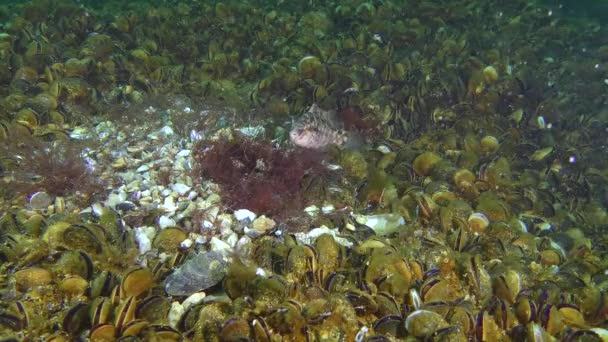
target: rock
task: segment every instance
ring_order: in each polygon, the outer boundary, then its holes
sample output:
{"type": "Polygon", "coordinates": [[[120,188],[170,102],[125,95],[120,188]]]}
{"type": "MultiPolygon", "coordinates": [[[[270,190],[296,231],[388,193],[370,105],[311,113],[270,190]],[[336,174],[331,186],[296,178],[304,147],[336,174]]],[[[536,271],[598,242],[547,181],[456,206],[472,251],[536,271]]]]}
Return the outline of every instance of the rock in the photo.
{"type": "Polygon", "coordinates": [[[186,311],[186,309],[183,305],[176,301],[172,303],[170,310],[168,314],[169,325],[174,328],[177,328],[179,322],[186,311]]]}
{"type": "Polygon", "coordinates": [[[177,192],[180,196],[184,196],[189,190],[190,192],[191,187],[181,183],[176,183],[171,186],[172,190],[177,192]]]}
{"type": "Polygon", "coordinates": [[[276,226],[276,222],[270,218],[269,218],[264,215],[262,215],[254,220],[252,224],[252,228],[255,230],[262,232],[266,232],[272,229],[276,226]]]}
{"type": "Polygon", "coordinates": [[[195,305],[200,304],[206,296],[205,292],[198,292],[191,295],[187,298],[186,298],[182,304],[182,305],[186,311],[187,310],[191,307],[195,305]]]}
{"type": "Polygon", "coordinates": [[[161,229],[172,226],[175,226],[176,224],[175,220],[167,216],[163,215],[164,216],[160,216],[158,223],[161,229]]]}
{"type": "Polygon", "coordinates": [[[229,262],[228,254],[223,252],[213,250],[208,252],[198,254],[186,261],[171,274],[166,279],[164,285],[166,293],[171,296],[188,296],[194,293],[202,291],[216,285],[222,280],[226,273],[229,262]]]}
{"type": "Polygon", "coordinates": [[[234,212],[234,217],[239,221],[241,221],[245,219],[249,219],[251,221],[256,220],[254,219],[258,216],[256,214],[249,210],[245,209],[239,209],[234,212]]]}

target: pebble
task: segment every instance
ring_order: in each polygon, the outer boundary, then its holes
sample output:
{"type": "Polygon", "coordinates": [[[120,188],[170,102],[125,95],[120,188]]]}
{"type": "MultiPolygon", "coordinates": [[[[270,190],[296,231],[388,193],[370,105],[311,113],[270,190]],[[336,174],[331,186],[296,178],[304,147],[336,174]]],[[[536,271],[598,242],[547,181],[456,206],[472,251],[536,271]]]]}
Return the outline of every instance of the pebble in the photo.
{"type": "Polygon", "coordinates": [[[177,184],[173,184],[171,187],[172,190],[177,192],[180,196],[184,196],[189,190],[190,192],[191,187],[186,185],[182,183],[175,183],[177,184]]]}
{"type": "Polygon", "coordinates": [[[163,215],[159,217],[158,223],[161,229],[172,226],[175,226],[176,224],[175,220],[167,216],[163,215]]]}
{"type": "Polygon", "coordinates": [[[160,209],[161,209],[168,213],[174,213],[177,209],[177,205],[176,205],[174,200],[173,197],[165,197],[163,204],[160,209]]]}
{"type": "Polygon", "coordinates": [[[150,234],[149,229],[146,228],[148,227],[138,227],[134,229],[135,237],[136,240],[139,248],[140,255],[142,255],[151,250],[151,239],[149,235],[150,234]]]}
{"type": "Polygon", "coordinates": [[[150,165],[146,164],[144,164],[140,166],[136,169],[136,172],[143,173],[141,172],[145,172],[149,170],[150,170],[150,165]]]}
{"type": "Polygon", "coordinates": [[[177,327],[182,317],[186,311],[186,309],[183,305],[176,301],[172,303],[168,316],[169,324],[169,325],[174,328],[178,328],[177,327]]]}
{"type": "Polygon", "coordinates": [[[176,155],[177,156],[182,157],[186,157],[190,156],[191,152],[191,150],[187,149],[183,149],[179,151],[176,155]]]}
{"type": "Polygon", "coordinates": [[[242,221],[243,220],[248,219],[251,221],[256,220],[254,219],[258,216],[256,214],[251,211],[247,209],[239,209],[234,212],[234,216],[238,221],[242,221]]]}
{"type": "Polygon", "coordinates": [[[195,305],[200,304],[206,296],[206,292],[198,292],[191,295],[187,298],[186,298],[182,304],[182,305],[186,311],[187,310],[191,307],[195,305]]]}

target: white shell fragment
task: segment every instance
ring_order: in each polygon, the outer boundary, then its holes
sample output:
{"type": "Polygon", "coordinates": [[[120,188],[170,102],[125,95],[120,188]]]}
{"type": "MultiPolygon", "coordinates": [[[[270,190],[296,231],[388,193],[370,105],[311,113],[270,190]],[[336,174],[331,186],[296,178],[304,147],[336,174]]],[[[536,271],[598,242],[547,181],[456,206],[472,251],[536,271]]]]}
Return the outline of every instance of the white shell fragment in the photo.
{"type": "Polygon", "coordinates": [[[395,214],[381,214],[377,215],[354,215],[355,220],[360,224],[363,224],[369,227],[376,232],[377,235],[382,236],[388,235],[397,232],[400,227],[406,223],[404,219],[401,215],[395,214]]]}
{"type": "Polygon", "coordinates": [[[313,244],[316,238],[324,234],[328,234],[333,236],[336,242],[348,248],[353,247],[353,242],[347,239],[338,236],[339,233],[338,230],[332,230],[325,226],[320,226],[322,227],[312,229],[308,232],[303,232],[294,234],[297,239],[307,244],[313,244]]]}

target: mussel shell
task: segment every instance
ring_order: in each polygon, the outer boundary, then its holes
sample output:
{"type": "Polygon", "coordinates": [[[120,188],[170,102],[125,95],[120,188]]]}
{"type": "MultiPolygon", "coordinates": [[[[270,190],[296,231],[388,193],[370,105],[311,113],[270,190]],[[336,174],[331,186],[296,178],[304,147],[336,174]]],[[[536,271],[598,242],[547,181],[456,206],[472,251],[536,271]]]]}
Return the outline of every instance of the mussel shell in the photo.
{"type": "Polygon", "coordinates": [[[99,236],[92,231],[89,227],[78,224],[72,224],[63,232],[63,241],[66,246],[72,249],[85,251],[85,252],[93,254],[98,254],[102,252],[103,246],[99,236]]]}
{"type": "Polygon", "coordinates": [[[136,313],[136,317],[144,319],[153,324],[163,324],[166,319],[171,306],[170,301],[166,298],[158,295],[154,295],[146,298],[140,302],[137,306],[136,313]]]}
{"type": "Polygon", "coordinates": [[[113,324],[107,323],[101,323],[91,328],[89,335],[90,341],[111,341],[115,339],[117,333],[116,329],[113,324]]]}
{"type": "Polygon", "coordinates": [[[89,308],[89,305],[83,303],[79,303],[70,309],[68,311],[64,317],[63,324],[63,330],[70,334],[72,337],[76,337],[80,335],[82,331],[83,331],[89,327],[91,322],[88,312],[89,308]]]}
{"type": "Polygon", "coordinates": [[[150,289],[154,284],[154,278],[152,273],[146,268],[136,268],[126,274],[123,278],[121,286],[122,288],[122,294],[123,298],[131,296],[137,297],[150,289]]]}
{"type": "Polygon", "coordinates": [[[235,317],[228,320],[224,323],[220,331],[219,335],[220,341],[246,341],[250,340],[251,336],[251,330],[248,322],[244,319],[239,317],[235,317]]]}
{"type": "Polygon", "coordinates": [[[388,315],[390,316],[385,316],[375,321],[373,325],[373,330],[377,333],[385,334],[389,334],[395,337],[399,338],[405,336],[406,332],[403,317],[396,315],[388,315]]]}
{"type": "Polygon", "coordinates": [[[14,331],[19,331],[23,329],[22,319],[19,317],[15,315],[9,313],[3,312],[4,313],[0,313],[0,326],[2,326],[13,330],[14,331]]]}

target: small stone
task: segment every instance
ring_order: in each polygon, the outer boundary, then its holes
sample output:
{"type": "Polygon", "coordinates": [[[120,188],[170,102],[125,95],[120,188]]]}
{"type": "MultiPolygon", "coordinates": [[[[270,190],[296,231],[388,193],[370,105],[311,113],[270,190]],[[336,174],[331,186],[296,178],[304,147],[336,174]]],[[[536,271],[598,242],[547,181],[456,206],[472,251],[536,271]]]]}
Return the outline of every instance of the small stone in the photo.
{"type": "Polygon", "coordinates": [[[48,193],[44,192],[36,192],[30,196],[29,203],[33,210],[41,210],[46,209],[50,206],[53,201],[53,199],[48,193]]]}
{"type": "Polygon", "coordinates": [[[150,165],[146,164],[139,166],[136,170],[136,172],[145,172],[149,170],[150,170],[150,165]]]}
{"type": "Polygon", "coordinates": [[[186,311],[187,310],[191,307],[195,305],[200,304],[206,296],[205,292],[198,292],[191,295],[187,298],[186,298],[182,304],[182,305],[186,311]]]}
{"type": "Polygon", "coordinates": [[[147,227],[138,227],[134,229],[135,237],[137,243],[139,248],[140,255],[142,255],[151,250],[151,240],[149,228],[148,230],[147,227]]]}
{"type": "Polygon", "coordinates": [[[238,236],[235,232],[231,232],[233,233],[228,234],[224,240],[230,247],[235,247],[238,241],[238,236]]]}
{"type": "Polygon", "coordinates": [[[187,149],[184,149],[180,150],[177,154],[177,156],[181,157],[185,157],[190,156],[191,152],[191,150],[187,149]]]}
{"type": "Polygon", "coordinates": [[[174,200],[173,197],[166,197],[163,202],[163,205],[161,205],[160,209],[164,210],[165,212],[174,213],[177,209],[177,205],[176,205],[174,200]]]}
{"type": "Polygon", "coordinates": [[[276,226],[276,222],[273,220],[269,218],[264,215],[262,215],[254,220],[252,224],[252,228],[257,231],[263,233],[264,233],[272,229],[276,226]]]}
{"type": "Polygon", "coordinates": [[[231,246],[227,243],[221,240],[216,237],[212,237],[209,243],[212,251],[214,251],[224,253],[231,250],[231,246]]]}
{"type": "Polygon", "coordinates": [[[118,170],[126,168],[128,164],[127,158],[123,156],[114,161],[111,165],[112,167],[113,168],[118,170]]]}
{"type": "Polygon", "coordinates": [[[163,229],[167,227],[175,226],[176,224],[176,223],[172,218],[162,215],[164,216],[160,216],[158,223],[161,229],[163,229]]]}
{"type": "Polygon", "coordinates": [[[245,219],[249,219],[251,221],[255,220],[255,219],[257,215],[251,211],[247,209],[239,209],[234,212],[234,217],[239,221],[241,221],[245,219]]]}
{"type": "Polygon", "coordinates": [[[186,310],[183,305],[176,301],[172,303],[168,316],[169,324],[172,328],[177,328],[179,322],[186,311],[186,310]]]}
{"type": "Polygon", "coordinates": [[[186,239],[180,243],[180,247],[187,249],[191,247],[193,243],[194,242],[190,239],[186,239]]]}
{"type": "Polygon", "coordinates": [[[181,183],[176,183],[171,186],[172,190],[177,192],[180,196],[184,196],[189,190],[190,192],[191,187],[181,183]]]}

